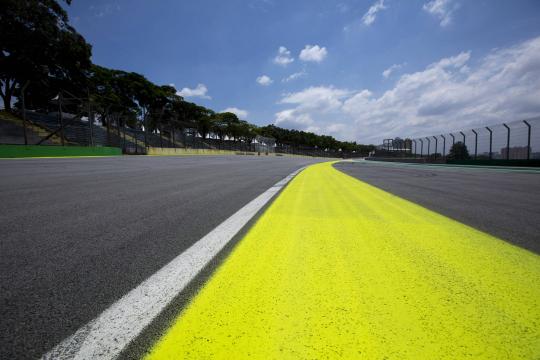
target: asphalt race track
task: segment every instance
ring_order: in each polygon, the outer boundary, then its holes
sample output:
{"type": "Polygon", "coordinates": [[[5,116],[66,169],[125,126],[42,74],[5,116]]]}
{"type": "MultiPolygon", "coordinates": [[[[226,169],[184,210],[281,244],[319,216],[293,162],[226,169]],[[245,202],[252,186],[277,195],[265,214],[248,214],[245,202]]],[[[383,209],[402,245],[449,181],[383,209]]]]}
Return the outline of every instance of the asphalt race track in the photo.
{"type": "Polygon", "coordinates": [[[432,210],[536,253],[540,255],[540,234],[539,230],[540,208],[540,169],[525,170],[521,169],[418,165],[414,164],[383,163],[378,162],[363,161],[359,162],[343,162],[335,164],[335,168],[372,185],[432,210]]]}
{"type": "Polygon", "coordinates": [[[0,198],[0,359],[34,359],[47,353],[48,359],[134,359],[143,357],[149,360],[217,358],[402,358],[532,358],[540,352],[540,256],[539,232],[540,204],[540,171],[534,169],[488,168],[391,164],[361,161],[317,164],[306,168],[294,177],[288,174],[320,160],[304,158],[235,156],[142,157],[0,160],[0,198]],[[216,244],[234,229],[243,229],[221,249],[216,244]],[[233,227],[242,218],[249,222],[233,227]]]}
{"type": "Polygon", "coordinates": [[[106,309],[109,305],[155,272],[255,197],[298,168],[317,161],[306,158],[222,156],[221,157],[140,157],[0,160],[0,299],[0,359],[32,359],[40,356],[106,309]]]}
{"type": "Polygon", "coordinates": [[[538,341],[540,314],[540,256],[372,186],[340,172],[327,163],[309,166],[295,177],[259,219],[146,355],[145,360],[196,359],[446,359],[534,359],[540,352],[538,341]]]}

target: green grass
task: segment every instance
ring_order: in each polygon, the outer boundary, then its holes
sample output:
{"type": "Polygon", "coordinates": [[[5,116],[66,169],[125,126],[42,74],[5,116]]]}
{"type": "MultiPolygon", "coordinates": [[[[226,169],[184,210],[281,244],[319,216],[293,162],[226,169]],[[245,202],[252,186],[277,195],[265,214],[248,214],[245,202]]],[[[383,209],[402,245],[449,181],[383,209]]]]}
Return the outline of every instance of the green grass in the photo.
{"type": "Polygon", "coordinates": [[[0,145],[0,158],[18,158],[41,157],[75,157],[98,156],[115,156],[122,155],[122,152],[120,148],[112,147],[94,147],[72,146],[49,146],[27,145],[9,145],[0,145]]]}

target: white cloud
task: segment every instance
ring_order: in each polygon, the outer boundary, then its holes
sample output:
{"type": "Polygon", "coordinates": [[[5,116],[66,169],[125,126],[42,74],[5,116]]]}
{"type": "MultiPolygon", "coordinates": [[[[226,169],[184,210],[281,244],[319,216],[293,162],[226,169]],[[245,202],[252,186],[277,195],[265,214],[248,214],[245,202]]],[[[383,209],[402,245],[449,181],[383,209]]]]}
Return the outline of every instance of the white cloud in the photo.
{"type": "Polygon", "coordinates": [[[445,27],[452,23],[452,19],[453,13],[459,8],[459,4],[453,4],[453,0],[433,0],[423,5],[423,10],[438,18],[440,21],[440,26],[445,27]]]}
{"type": "Polygon", "coordinates": [[[382,72],[383,77],[387,79],[388,78],[397,70],[401,69],[403,66],[403,64],[394,64],[382,72]]]}
{"type": "Polygon", "coordinates": [[[333,121],[337,117],[341,117],[340,113],[343,106],[343,100],[352,94],[349,91],[332,87],[322,86],[310,87],[300,92],[285,94],[280,101],[280,104],[294,105],[295,107],[281,111],[276,114],[275,124],[284,127],[291,128],[323,134],[329,134],[341,137],[338,124],[333,121]]]}
{"type": "Polygon", "coordinates": [[[318,45],[306,45],[304,49],[300,52],[299,57],[302,61],[320,62],[324,60],[325,59],[327,55],[327,51],[325,47],[321,47],[318,45]]]}
{"type": "Polygon", "coordinates": [[[236,107],[229,107],[221,111],[222,113],[226,112],[230,112],[236,114],[238,118],[242,119],[246,119],[248,115],[248,111],[246,110],[240,109],[236,107]]]}
{"type": "Polygon", "coordinates": [[[177,95],[187,98],[192,97],[197,97],[207,99],[211,99],[211,97],[207,95],[208,90],[205,84],[199,84],[193,89],[185,87],[181,90],[177,92],[177,95]]]}
{"type": "Polygon", "coordinates": [[[375,143],[379,143],[385,138],[398,136],[405,137],[425,136],[538,116],[540,110],[540,36],[507,48],[493,50],[487,55],[472,62],[471,52],[462,52],[455,56],[442,59],[417,72],[404,74],[396,82],[392,88],[381,94],[377,95],[366,89],[354,91],[327,86],[311,87],[299,92],[283,95],[280,103],[290,106],[276,114],[276,123],[303,130],[317,128],[323,133],[329,133],[341,139],[375,143]]]}
{"type": "Polygon", "coordinates": [[[266,75],[262,75],[262,76],[257,77],[256,82],[261,85],[264,86],[268,86],[273,83],[273,81],[270,77],[266,75]]]}
{"type": "Polygon", "coordinates": [[[308,127],[314,123],[309,113],[299,113],[294,109],[288,109],[280,112],[276,113],[276,119],[275,121],[276,125],[284,126],[289,127],[295,127],[295,125],[304,125],[304,127],[308,127]]]}
{"type": "Polygon", "coordinates": [[[286,66],[294,61],[294,58],[291,57],[291,53],[286,47],[282,46],[280,46],[278,50],[278,53],[274,59],[274,63],[275,63],[282,66],[286,66]]]}
{"type": "Polygon", "coordinates": [[[316,87],[310,87],[299,92],[285,94],[280,101],[281,104],[291,104],[298,105],[299,110],[316,110],[320,112],[329,112],[342,106],[341,99],[345,98],[350,92],[343,89],[339,89],[332,87],[318,86],[316,87]]]}
{"type": "Polygon", "coordinates": [[[307,73],[305,70],[301,70],[303,71],[293,73],[285,78],[284,77],[281,81],[285,83],[288,82],[295,80],[299,78],[307,75],[307,73]]]}
{"type": "Polygon", "coordinates": [[[372,5],[364,15],[362,18],[364,25],[369,26],[376,20],[376,17],[377,13],[388,8],[384,4],[384,0],[378,0],[372,5]]]}

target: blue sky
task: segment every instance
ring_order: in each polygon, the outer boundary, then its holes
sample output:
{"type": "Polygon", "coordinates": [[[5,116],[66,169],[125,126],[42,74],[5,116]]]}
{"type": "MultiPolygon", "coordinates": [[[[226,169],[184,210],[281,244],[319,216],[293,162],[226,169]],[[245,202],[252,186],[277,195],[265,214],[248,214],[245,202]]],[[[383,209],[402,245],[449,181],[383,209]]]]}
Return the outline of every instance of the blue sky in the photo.
{"type": "Polygon", "coordinates": [[[536,0],[367,0],[300,0],[296,1],[260,0],[197,1],[159,0],[105,0],[89,1],[75,0],[68,9],[72,23],[93,46],[93,62],[104,66],[141,73],[157,84],[173,84],[187,99],[219,111],[234,108],[243,118],[260,125],[275,123],[280,126],[330,134],[339,139],[378,143],[384,137],[423,135],[540,115],[540,1],[536,0]]]}

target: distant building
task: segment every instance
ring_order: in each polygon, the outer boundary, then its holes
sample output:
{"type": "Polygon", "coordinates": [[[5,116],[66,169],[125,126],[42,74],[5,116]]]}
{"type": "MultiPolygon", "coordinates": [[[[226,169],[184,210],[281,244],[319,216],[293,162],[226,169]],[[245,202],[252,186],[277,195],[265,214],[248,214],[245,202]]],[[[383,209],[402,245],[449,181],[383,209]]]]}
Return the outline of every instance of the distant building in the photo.
{"type": "MultiPolygon", "coordinates": [[[[514,147],[510,147],[509,152],[509,158],[512,159],[526,159],[530,150],[530,147],[525,146],[521,147],[518,146],[514,147]]],[[[500,152],[502,158],[505,159],[508,157],[508,147],[504,147],[503,149],[502,147],[500,152]]]]}

